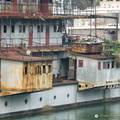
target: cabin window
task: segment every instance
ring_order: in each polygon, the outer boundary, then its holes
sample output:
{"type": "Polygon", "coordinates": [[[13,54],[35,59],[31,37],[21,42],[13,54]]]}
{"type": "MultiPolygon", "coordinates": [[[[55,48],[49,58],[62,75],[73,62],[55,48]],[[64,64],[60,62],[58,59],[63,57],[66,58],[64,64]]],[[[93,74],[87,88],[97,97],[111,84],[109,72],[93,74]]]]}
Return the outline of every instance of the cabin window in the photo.
{"type": "Polygon", "coordinates": [[[37,25],[37,31],[39,34],[40,30],[40,25],[37,25]]]}
{"type": "Polygon", "coordinates": [[[104,61],[103,64],[103,69],[107,68],[104,66],[106,65],[104,61]]]}
{"type": "Polygon", "coordinates": [[[11,25],[11,32],[14,33],[15,31],[15,26],[13,25],[11,25]]]}
{"type": "Polygon", "coordinates": [[[6,33],[7,33],[7,25],[4,25],[4,27],[3,32],[6,33]]]}
{"type": "Polygon", "coordinates": [[[38,65],[37,68],[37,74],[41,74],[41,66],[38,65]]]}
{"type": "Polygon", "coordinates": [[[83,60],[79,60],[78,63],[78,67],[83,67],[83,60]]]}
{"type": "Polygon", "coordinates": [[[44,64],[43,69],[43,73],[46,73],[46,66],[44,64]]]}
{"type": "Polygon", "coordinates": [[[26,26],[24,25],[19,25],[19,33],[25,33],[26,31],[26,26]]]}
{"type": "Polygon", "coordinates": [[[52,69],[52,66],[50,65],[48,65],[48,73],[51,73],[52,69]]]}
{"type": "Polygon", "coordinates": [[[43,25],[37,25],[37,30],[38,34],[39,32],[43,32],[43,25]]]}
{"type": "Polygon", "coordinates": [[[54,30],[52,31],[56,32],[57,30],[57,26],[55,25],[53,26],[54,30]]]}
{"type": "Polygon", "coordinates": [[[22,25],[19,25],[19,33],[22,33],[22,25]]]}
{"type": "Polygon", "coordinates": [[[101,62],[98,62],[98,70],[101,70],[101,62]]]}
{"type": "Polygon", "coordinates": [[[26,31],[26,27],[27,26],[23,25],[23,33],[27,32],[26,31]]]}
{"type": "MultiPolygon", "coordinates": [[[[103,62],[103,69],[109,69],[110,68],[110,61],[106,62],[103,62]]],[[[114,63],[111,63],[112,64],[111,69],[114,65],[114,63]]],[[[114,61],[113,60],[113,62],[114,62],[114,61]]]]}
{"type": "Polygon", "coordinates": [[[28,67],[26,67],[28,66],[24,67],[24,74],[26,75],[28,72],[28,67]]]}
{"type": "Polygon", "coordinates": [[[106,69],[109,69],[110,67],[110,62],[106,62],[106,69]]]}
{"type": "Polygon", "coordinates": [[[43,25],[41,25],[40,30],[41,28],[41,32],[43,32],[43,25]]]}
{"type": "Polygon", "coordinates": [[[111,68],[114,68],[114,61],[111,61],[111,68]]]}
{"type": "Polygon", "coordinates": [[[120,63],[116,63],[116,68],[120,68],[120,63]]]}

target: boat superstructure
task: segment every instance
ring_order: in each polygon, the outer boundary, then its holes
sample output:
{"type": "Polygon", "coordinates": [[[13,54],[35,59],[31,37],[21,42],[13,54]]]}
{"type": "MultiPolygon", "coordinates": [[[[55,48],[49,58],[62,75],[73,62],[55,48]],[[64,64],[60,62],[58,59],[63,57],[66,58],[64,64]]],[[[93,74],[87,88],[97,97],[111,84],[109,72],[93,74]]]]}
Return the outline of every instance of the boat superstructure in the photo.
{"type": "Polygon", "coordinates": [[[1,37],[0,46],[0,105],[2,109],[0,109],[0,118],[13,116],[27,114],[35,112],[40,112],[59,109],[76,106],[87,105],[93,103],[97,103],[120,99],[120,83],[119,70],[120,72],[119,60],[115,59],[117,54],[119,59],[119,46],[120,44],[116,42],[110,43],[106,40],[98,42],[96,39],[90,40],[85,41],[80,39],[79,35],[70,36],[67,34],[67,30],[65,29],[68,24],[69,20],[81,18],[83,19],[87,18],[96,17],[89,15],[82,15],[80,11],[85,9],[85,5],[81,9],[77,9],[80,7],[80,1],[78,1],[78,7],[77,4],[72,5],[72,1],[64,2],[66,1],[38,0],[0,0],[1,7],[0,8],[1,11],[0,16],[0,39],[1,37]]]}

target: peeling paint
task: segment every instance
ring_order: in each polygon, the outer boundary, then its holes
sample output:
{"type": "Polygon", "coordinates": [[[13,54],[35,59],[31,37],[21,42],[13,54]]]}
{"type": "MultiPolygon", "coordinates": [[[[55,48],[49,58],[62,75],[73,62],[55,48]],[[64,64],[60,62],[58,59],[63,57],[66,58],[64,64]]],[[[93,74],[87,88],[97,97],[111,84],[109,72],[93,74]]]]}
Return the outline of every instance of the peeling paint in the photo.
{"type": "Polygon", "coordinates": [[[2,71],[2,75],[1,79],[0,90],[2,90],[2,96],[8,95],[15,94],[22,92],[26,92],[35,91],[45,90],[52,89],[52,68],[52,61],[40,61],[24,62],[20,62],[10,61],[10,62],[6,60],[6,61],[3,60],[5,64],[7,62],[9,66],[7,70],[8,71],[2,71]],[[40,68],[41,73],[38,73],[37,69],[38,65],[40,68]],[[45,73],[43,73],[43,66],[45,66],[45,73]],[[50,69],[51,69],[51,70],[47,70],[50,68],[48,66],[51,66],[50,69]],[[25,71],[25,67],[27,68],[25,71]],[[10,63],[11,65],[11,66],[9,65],[10,63]]]}

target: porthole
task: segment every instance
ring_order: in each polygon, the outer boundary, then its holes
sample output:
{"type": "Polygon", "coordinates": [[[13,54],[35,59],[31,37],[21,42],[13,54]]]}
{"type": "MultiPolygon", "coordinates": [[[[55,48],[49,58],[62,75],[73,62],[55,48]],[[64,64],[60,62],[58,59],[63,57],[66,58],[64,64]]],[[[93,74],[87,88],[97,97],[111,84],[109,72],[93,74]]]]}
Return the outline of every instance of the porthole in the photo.
{"type": "Polygon", "coordinates": [[[71,95],[67,94],[67,98],[69,98],[69,96],[71,95]]]}
{"type": "Polygon", "coordinates": [[[56,96],[54,96],[54,101],[56,98],[56,96]]]}
{"type": "Polygon", "coordinates": [[[28,100],[26,98],[24,102],[25,102],[26,105],[28,102],[28,100]]]}
{"type": "Polygon", "coordinates": [[[80,88],[83,86],[79,85],[79,89],[80,88]]]}
{"type": "Polygon", "coordinates": [[[7,100],[5,103],[5,106],[9,105],[8,104],[7,100]]]}
{"type": "Polygon", "coordinates": [[[39,101],[40,99],[40,103],[42,101],[42,97],[40,97],[39,101]]]}

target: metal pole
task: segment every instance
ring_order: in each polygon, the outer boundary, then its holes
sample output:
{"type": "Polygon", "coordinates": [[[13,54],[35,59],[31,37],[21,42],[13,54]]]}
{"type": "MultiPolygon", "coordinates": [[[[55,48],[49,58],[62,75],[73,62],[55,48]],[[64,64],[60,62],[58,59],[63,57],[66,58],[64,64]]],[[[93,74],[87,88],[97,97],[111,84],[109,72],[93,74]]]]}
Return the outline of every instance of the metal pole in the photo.
{"type": "Polygon", "coordinates": [[[118,39],[118,20],[119,20],[117,16],[116,21],[116,37],[115,35],[116,39],[117,41],[118,39]]]}

